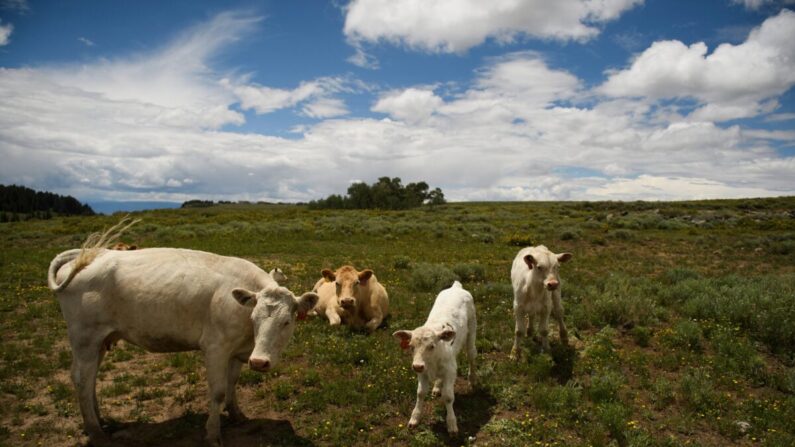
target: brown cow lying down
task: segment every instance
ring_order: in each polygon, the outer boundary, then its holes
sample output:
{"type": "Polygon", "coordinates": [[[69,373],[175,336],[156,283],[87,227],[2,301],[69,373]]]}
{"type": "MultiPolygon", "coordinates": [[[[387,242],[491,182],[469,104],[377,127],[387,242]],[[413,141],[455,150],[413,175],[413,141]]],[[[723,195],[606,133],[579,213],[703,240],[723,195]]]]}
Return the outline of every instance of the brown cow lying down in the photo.
{"type": "Polygon", "coordinates": [[[140,247],[134,244],[127,244],[122,242],[118,242],[110,248],[113,250],[124,251],[132,250],[136,250],[140,247]]]}
{"type": "Polygon", "coordinates": [[[360,328],[364,327],[370,332],[378,328],[389,313],[389,304],[387,291],[378,281],[372,270],[366,269],[360,272],[350,265],[345,265],[333,272],[327,268],[321,272],[323,277],[316,284],[313,290],[319,295],[319,300],[314,310],[318,314],[325,315],[332,326],[341,324],[346,324],[354,328],[360,328]]]}

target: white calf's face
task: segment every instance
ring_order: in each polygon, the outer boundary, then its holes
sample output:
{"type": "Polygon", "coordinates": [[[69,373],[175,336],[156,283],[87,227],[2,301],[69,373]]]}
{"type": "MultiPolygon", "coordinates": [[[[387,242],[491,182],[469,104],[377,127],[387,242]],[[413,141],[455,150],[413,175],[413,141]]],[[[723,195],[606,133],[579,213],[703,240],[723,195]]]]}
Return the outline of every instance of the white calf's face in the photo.
{"type": "Polygon", "coordinates": [[[545,289],[552,291],[558,289],[560,285],[559,268],[560,264],[569,261],[573,256],[569,253],[556,254],[546,250],[538,250],[523,257],[525,263],[532,272],[532,282],[542,282],[545,289]]]}
{"type": "Polygon", "coordinates": [[[297,299],[289,290],[283,287],[271,287],[256,293],[242,289],[233,289],[234,298],[242,305],[252,307],[251,317],[254,329],[254,339],[255,345],[249,359],[249,364],[252,369],[262,372],[274,367],[292,335],[295,328],[296,319],[303,319],[308,311],[317,303],[318,297],[315,293],[306,293],[297,299]]]}
{"type": "Polygon", "coordinates": [[[438,331],[425,327],[421,327],[412,331],[402,330],[394,332],[393,336],[400,340],[401,348],[412,352],[412,369],[417,373],[422,373],[426,371],[428,364],[435,364],[440,355],[455,337],[455,331],[451,329],[447,329],[438,331]]]}

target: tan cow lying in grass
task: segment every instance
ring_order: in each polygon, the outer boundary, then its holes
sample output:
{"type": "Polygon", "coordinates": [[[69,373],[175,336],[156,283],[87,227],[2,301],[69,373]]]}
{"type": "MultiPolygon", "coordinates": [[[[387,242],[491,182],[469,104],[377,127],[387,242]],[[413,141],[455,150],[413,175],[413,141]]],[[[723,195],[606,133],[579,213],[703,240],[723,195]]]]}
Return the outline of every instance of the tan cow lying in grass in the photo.
{"type": "Polygon", "coordinates": [[[389,302],[386,290],[378,281],[372,270],[368,269],[359,272],[353,266],[345,265],[333,272],[327,268],[321,272],[323,277],[316,284],[313,290],[318,294],[320,298],[315,308],[315,313],[327,316],[331,325],[346,324],[355,328],[365,327],[370,333],[378,328],[389,313],[389,302]]]}
{"type": "Polygon", "coordinates": [[[122,251],[104,249],[105,236],[89,248],[70,250],[57,255],[50,264],[47,284],[55,292],[67,324],[68,335],[73,354],[71,373],[77,392],[85,429],[94,445],[108,446],[114,444],[102,430],[95,390],[97,371],[108,346],[120,338],[152,352],[203,351],[209,385],[209,416],[206,426],[208,443],[213,446],[221,445],[220,412],[225,407],[232,419],[245,418],[237,404],[235,388],[243,362],[258,371],[267,371],[277,363],[295,328],[297,314],[304,314],[318,302],[316,293],[307,293],[297,298],[287,289],[279,286],[268,273],[246,260],[193,250],[162,248],[122,251]]]}

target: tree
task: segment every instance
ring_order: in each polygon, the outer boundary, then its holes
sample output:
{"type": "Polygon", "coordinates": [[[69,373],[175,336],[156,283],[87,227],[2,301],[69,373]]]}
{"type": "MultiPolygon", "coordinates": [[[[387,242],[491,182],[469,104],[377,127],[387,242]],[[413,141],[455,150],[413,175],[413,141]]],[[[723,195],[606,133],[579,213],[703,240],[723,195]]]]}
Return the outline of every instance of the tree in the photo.
{"type": "Polygon", "coordinates": [[[433,206],[445,204],[446,202],[444,195],[441,189],[437,187],[432,191],[428,195],[428,204],[433,206]]]}

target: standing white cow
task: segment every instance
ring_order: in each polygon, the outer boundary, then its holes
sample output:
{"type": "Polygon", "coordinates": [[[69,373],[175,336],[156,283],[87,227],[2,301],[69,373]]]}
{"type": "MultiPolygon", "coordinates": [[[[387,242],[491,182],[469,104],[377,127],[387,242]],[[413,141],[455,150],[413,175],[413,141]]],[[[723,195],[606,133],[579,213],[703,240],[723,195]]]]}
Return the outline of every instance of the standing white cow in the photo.
{"type": "Polygon", "coordinates": [[[558,324],[561,342],[567,344],[567,331],[563,318],[563,311],[561,301],[559,270],[559,264],[569,261],[573,255],[569,253],[555,254],[543,245],[533,247],[527,247],[520,250],[514,259],[511,272],[511,277],[514,293],[513,307],[515,319],[515,339],[511,354],[511,359],[517,359],[520,355],[520,339],[522,335],[532,336],[535,330],[534,323],[537,316],[542,349],[549,350],[548,333],[548,324],[550,312],[558,324]]]}
{"type": "Polygon", "coordinates": [[[398,330],[392,335],[400,340],[403,350],[411,348],[413,352],[413,362],[412,367],[417,374],[418,379],[417,400],[408,424],[412,428],[418,425],[424,402],[430,383],[434,384],[432,395],[441,395],[445,404],[447,413],[446,420],[448,432],[451,436],[457,436],[458,432],[457,420],[453,410],[454,394],[454,385],[457,374],[457,363],[456,358],[462,347],[466,343],[469,366],[468,377],[470,384],[474,386],[476,381],[475,359],[476,317],[474,302],[472,295],[462,287],[461,282],[455,281],[453,286],[439,293],[424,325],[413,330],[398,330]]]}
{"type": "Polygon", "coordinates": [[[209,415],[206,427],[208,443],[216,447],[221,444],[219,412],[225,407],[232,419],[245,418],[236,401],[235,386],[243,363],[248,362],[252,370],[265,371],[276,365],[295,328],[296,314],[304,314],[316,304],[318,297],[315,293],[305,293],[298,299],[287,289],[279,286],[269,274],[246,260],[186,249],[154,248],[131,251],[119,251],[95,248],[87,250],[70,250],[57,255],[51,263],[48,274],[48,286],[55,291],[67,324],[69,340],[73,351],[72,378],[76,387],[85,428],[93,445],[112,445],[110,438],[102,431],[95,390],[97,370],[108,346],[120,338],[152,352],[168,352],[201,350],[204,355],[209,385],[209,415]]]}

